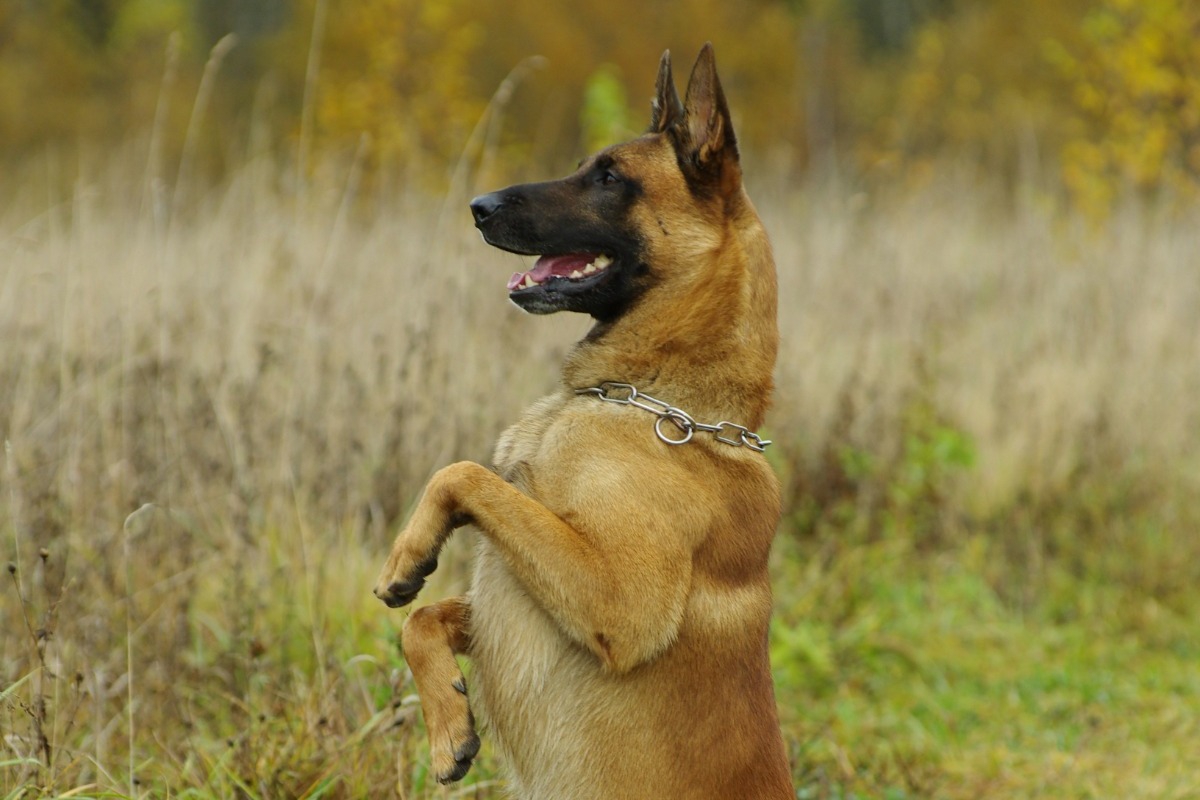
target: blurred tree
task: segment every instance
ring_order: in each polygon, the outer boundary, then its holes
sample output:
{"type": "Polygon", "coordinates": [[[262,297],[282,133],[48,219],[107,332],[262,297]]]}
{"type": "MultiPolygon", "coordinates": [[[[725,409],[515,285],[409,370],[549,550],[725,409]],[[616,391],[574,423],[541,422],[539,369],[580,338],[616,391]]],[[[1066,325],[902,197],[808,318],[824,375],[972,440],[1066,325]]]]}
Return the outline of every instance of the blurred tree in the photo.
{"type": "Polygon", "coordinates": [[[1003,175],[1030,174],[1047,152],[1054,152],[1065,135],[1062,102],[1063,85],[1043,55],[1046,40],[1051,37],[1071,42],[1084,9],[1091,0],[1064,0],[1050,4],[1027,0],[988,2],[963,0],[953,6],[944,3],[938,7],[951,12],[929,17],[912,35],[910,46],[855,76],[863,106],[854,116],[869,126],[855,135],[857,162],[868,168],[920,177],[945,156],[966,156],[1003,175]]]}
{"type": "Polygon", "coordinates": [[[77,19],[77,23],[82,34],[95,45],[102,45],[107,41],[118,11],[120,0],[74,0],[73,4],[74,8],[72,15],[77,19]]]}
{"type": "Polygon", "coordinates": [[[841,0],[842,5],[856,25],[867,53],[894,53],[907,49],[915,33],[927,19],[946,14],[952,9],[952,0],[841,0]]]}
{"type": "Polygon", "coordinates": [[[276,32],[289,20],[292,3],[287,0],[206,0],[195,3],[193,13],[197,21],[198,32],[206,43],[211,45],[228,33],[233,33],[241,40],[252,41],[276,32]]]}
{"type": "Polygon", "coordinates": [[[589,78],[585,86],[581,119],[585,148],[589,151],[598,150],[607,145],[631,136],[638,127],[630,112],[624,86],[620,80],[620,71],[614,64],[602,64],[589,78]]]}
{"type": "MultiPolygon", "coordinates": [[[[482,30],[469,13],[467,0],[363,0],[352,5],[330,4],[325,40],[321,43],[321,62],[315,102],[316,135],[322,147],[354,147],[363,133],[370,135],[375,162],[407,167],[427,163],[441,168],[457,159],[485,104],[468,80],[468,66],[482,39],[482,30]]],[[[302,0],[303,18],[311,19],[314,0],[302,0]]],[[[284,45],[304,53],[293,32],[284,45]]],[[[304,25],[301,41],[310,33],[304,25]]]]}
{"type": "Polygon", "coordinates": [[[921,177],[948,157],[966,158],[1019,181],[1059,165],[1074,202],[1102,209],[1125,187],[1193,194],[1200,174],[1200,7],[1195,0],[854,0],[627,0],[477,4],[459,0],[122,0],[0,0],[0,156],[11,162],[48,143],[108,145],[155,126],[164,160],[178,156],[200,76],[212,45],[229,32],[238,38],[213,87],[208,120],[196,137],[200,168],[215,171],[242,161],[250,138],[287,155],[356,148],[363,134],[369,135],[372,171],[438,177],[484,153],[484,160],[523,176],[566,169],[585,153],[645,126],[658,55],[671,48],[681,91],[700,44],[712,40],[746,156],[786,176],[810,168],[849,167],[869,178],[921,177]],[[178,68],[164,81],[168,39],[179,42],[178,68]],[[517,64],[546,63],[547,70],[521,70],[520,81],[504,81],[517,64]],[[317,6],[328,11],[313,42],[317,6]],[[304,130],[304,147],[280,146],[304,130]]]}
{"type": "Polygon", "coordinates": [[[614,0],[604,3],[546,3],[541,0],[511,0],[504,4],[483,4],[472,9],[487,38],[470,67],[474,85],[488,96],[507,72],[529,54],[544,56],[548,69],[531,78],[512,100],[505,122],[504,146],[515,161],[532,160],[538,175],[570,166],[598,143],[584,123],[583,106],[588,85],[601,65],[610,64],[627,100],[626,116],[635,132],[648,124],[658,57],[670,48],[679,90],[683,92],[696,54],[707,39],[714,43],[723,84],[732,105],[736,129],[748,152],[760,155],[771,146],[793,147],[801,138],[800,105],[794,91],[797,57],[795,46],[798,17],[781,0],[750,0],[736,4],[714,0],[614,0]]]}
{"type": "Polygon", "coordinates": [[[99,90],[103,86],[106,65],[100,55],[102,42],[105,14],[84,13],[82,4],[72,0],[47,0],[37,3],[0,3],[0,145],[11,155],[20,155],[48,140],[75,138],[88,133],[97,126],[102,134],[112,133],[103,114],[104,98],[99,90]]]}
{"type": "Polygon", "coordinates": [[[1104,214],[1119,191],[1130,186],[1141,193],[1163,189],[1193,198],[1200,190],[1200,5],[1193,0],[1102,0],[1082,18],[1082,42],[1073,47],[1055,42],[1049,52],[1070,83],[1069,105],[1074,111],[1075,134],[1063,147],[1064,180],[1076,201],[1095,214],[1104,214]]]}

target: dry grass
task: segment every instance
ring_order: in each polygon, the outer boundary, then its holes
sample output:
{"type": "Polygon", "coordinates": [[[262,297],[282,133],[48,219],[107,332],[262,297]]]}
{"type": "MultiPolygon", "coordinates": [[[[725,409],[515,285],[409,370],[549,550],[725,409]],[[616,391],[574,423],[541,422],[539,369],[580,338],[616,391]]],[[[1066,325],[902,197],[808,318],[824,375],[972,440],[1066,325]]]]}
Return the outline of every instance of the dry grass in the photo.
{"type": "Polygon", "coordinates": [[[774,231],[782,278],[781,326],[784,337],[776,426],[804,432],[807,449],[818,453],[834,436],[866,446],[897,434],[903,395],[926,390],[941,413],[970,436],[978,449],[978,468],[963,500],[980,513],[1012,503],[1020,494],[1054,492],[1081,468],[1103,459],[1105,468],[1162,468],[1161,478],[1198,467],[1194,442],[1200,421],[1200,234],[1182,218],[1131,207],[1100,231],[1042,209],[1034,198],[1009,211],[968,182],[954,183],[884,206],[861,195],[812,197],[800,194],[765,206],[769,227],[774,231]],[[847,403],[855,409],[854,420],[843,420],[847,403]]]}
{"type": "MultiPolygon", "coordinates": [[[[564,350],[587,328],[585,319],[524,317],[504,300],[504,281],[517,262],[484,247],[471,230],[463,199],[384,192],[363,196],[353,164],[332,165],[298,194],[268,162],[251,163],[227,184],[178,205],[108,164],[58,197],[52,180],[23,182],[0,200],[0,431],[5,441],[0,530],[15,571],[0,597],[0,797],[52,794],[203,797],[493,796],[495,766],[487,752],[465,788],[427,788],[412,691],[394,641],[400,618],[370,597],[369,586],[392,533],[430,471],[456,458],[487,460],[494,435],[527,403],[550,388],[564,350]]],[[[858,675],[851,635],[864,603],[888,617],[891,593],[950,565],[975,581],[942,599],[971,620],[997,620],[996,654],[1040,632],[1015,626],[1009,612],[1071,625],[1063,592],[1109,579],[1149,604],[1102,630],[1115,636],[1132,628],[1189,658],[1195,641],[1172,624],[1196,599],[1195,491],[1200,478],[1200,234],[1183,220],[1132,207],[1102,232],[1083,228],[1026,200],[1007,210],[965,181],[952,181],[894,202],[833,189],[758,193],[781,267],[783,347],[770,432],[790,503],[778,568],[780,697],[804,797],[883,796],[927,796],[1030,796],[1053,775],[1042,744],[982,725],[967,739],[899,740],[906,728],[821,721],[798,710],[804,701],[858,675]],[[793,637],[808,614],[820,623],[817,650],[793,637]],[[846,599],[871,576],[892,575],[888,590],[846,599]]],[[[470,542],[456,539],[429,596],[464,585],[470,542]]],[[[1200,740],[1195,725],[1163,718],[1137,734],[1175,732],[1174,749],[1200,740]]],[[[1127,757],[1134,795],[1158,769],[1153,748],[1127,757]]],[[[1092,768],[1081,758],[1053,768],[1072,779],[1092,768]]],[[[957,640],[946,659],[977,659],[980,651],[957,640]]],[[[1185,782],[1140,796],[1196,796],[1185,782]]],[[[1171,688],[1197,709],[1195,681],[1171,688]]],[[[1162,694],[1135,699],[1161,710],[1162,694]]]]}

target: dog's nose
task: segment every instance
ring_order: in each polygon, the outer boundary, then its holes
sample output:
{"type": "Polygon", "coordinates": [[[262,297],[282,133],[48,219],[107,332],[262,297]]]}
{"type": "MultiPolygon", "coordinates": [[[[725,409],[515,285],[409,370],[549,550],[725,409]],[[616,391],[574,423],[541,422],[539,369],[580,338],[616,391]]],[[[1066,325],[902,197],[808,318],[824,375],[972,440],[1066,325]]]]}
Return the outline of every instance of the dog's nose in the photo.
{"type": "Polygon", "coordinates": [[[470,207],[477,225],[481,224],[498,211],[503,206],[503,199],[500,193],[494,192],[477,197],[470,202],[470,207]]]}

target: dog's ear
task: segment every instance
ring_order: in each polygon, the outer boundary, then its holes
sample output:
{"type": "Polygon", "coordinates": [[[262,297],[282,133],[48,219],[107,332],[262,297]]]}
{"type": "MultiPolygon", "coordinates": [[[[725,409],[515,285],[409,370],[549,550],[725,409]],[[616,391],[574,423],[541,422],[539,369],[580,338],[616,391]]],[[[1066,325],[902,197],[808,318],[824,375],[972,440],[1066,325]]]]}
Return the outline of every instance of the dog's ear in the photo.
{"type": "Polygon", "coordinates": [[[672,73],[670,58],[670,50],[665,50],[662,56],[656,83],[655,97],[652,101],[652,116],[648,133],[662,133],[677,124],[684,117],[684,107],[678,96],[672,73]]]}
{"type": "Polygon", "coordinates": [[[678,144],[682,153],[701,176],[721,179],[722,183],[738,174],[738,150],[729,110],[717,73],[714,53],[711,43],[706,43],[700,52],[690,77],[684,100],[684,119],[677,130],[678,144]]]}

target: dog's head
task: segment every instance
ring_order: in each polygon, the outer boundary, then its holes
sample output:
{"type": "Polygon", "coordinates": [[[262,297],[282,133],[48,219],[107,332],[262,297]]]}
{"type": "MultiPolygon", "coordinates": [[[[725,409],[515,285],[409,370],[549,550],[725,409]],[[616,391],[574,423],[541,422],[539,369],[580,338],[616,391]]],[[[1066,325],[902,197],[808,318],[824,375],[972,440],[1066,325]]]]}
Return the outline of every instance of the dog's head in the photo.
{"type": "Polygon", "coordinates": [[[706,43],[695,64],[682,103],[672,78],[669,51],[662,56],[649,130],[636,139],[607,148],[584,160],[573,174],[556,181],[518,185],[475,198],[470,205],[477,226],[487,243],[514,253],[538,257],[531,270],[514,274],[507,284],[512,301],[528,312],[542,314],[565,310],[587,313],[604,322],[620,316],[652,286],[685,278],[692,264],[719,246],[722,227],[728,217],[726,206],[741,194],[741,174],[730,114],[717,74],[712,47],[706,43]]]}

